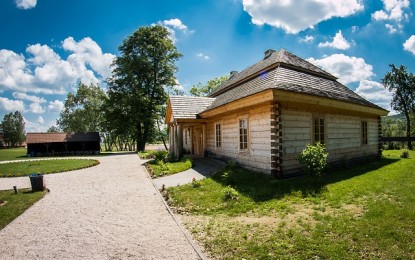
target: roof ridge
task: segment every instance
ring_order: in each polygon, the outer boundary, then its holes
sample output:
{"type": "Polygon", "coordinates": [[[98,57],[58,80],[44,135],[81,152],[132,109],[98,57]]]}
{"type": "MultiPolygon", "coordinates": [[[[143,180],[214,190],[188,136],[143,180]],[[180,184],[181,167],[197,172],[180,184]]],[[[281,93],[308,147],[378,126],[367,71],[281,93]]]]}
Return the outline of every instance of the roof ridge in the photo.
{"type": "Polygon", "coordinates": [[[265,52],[265,56],[261,60],[247,67],[240,72],[235,74],[226,81],[220,85],[207,96],[210,97],[214,97],[220,94],[240,85],[263,72],[271,70],[275,67],[282,66],[288,67],[289,69],[293,69],[302,71],[308,74],[314,75],[320,77],[336,81],[338,78],[315,65],[308,61],[302,58],[283,48],[281,48],[277,51],[270,49],[265,52]]]}

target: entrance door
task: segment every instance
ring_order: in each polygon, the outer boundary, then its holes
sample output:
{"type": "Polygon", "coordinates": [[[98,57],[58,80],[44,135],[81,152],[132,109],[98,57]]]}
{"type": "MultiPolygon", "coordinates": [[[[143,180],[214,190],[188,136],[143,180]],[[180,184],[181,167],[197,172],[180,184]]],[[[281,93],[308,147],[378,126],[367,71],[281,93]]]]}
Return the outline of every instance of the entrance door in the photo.
{"type": "Polygon", "coordinates": [[[192,143],[192,151],[195,156],[203,156],[203,133],[201,128],[196,128],[193,130],[192,143]]]}

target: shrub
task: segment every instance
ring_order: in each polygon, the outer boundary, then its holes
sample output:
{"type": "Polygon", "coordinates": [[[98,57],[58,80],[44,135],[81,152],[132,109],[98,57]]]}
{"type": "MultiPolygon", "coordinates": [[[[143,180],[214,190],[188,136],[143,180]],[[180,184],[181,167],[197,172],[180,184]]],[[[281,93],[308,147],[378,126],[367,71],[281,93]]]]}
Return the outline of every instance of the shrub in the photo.
{"type": "Polygon", "coordinates": [[[164,160],[168,154],[168,152],[163,150],[157,150],[159,151],[155,151],[153,154],[153,156],[156,161],[164,160]]]}
{"type": "Polygon", "coordinates": [[[168,162],[167,164],[162,161],[163,160],[158,160],[157,163],[157,165],[159,165],[161,169],[162,172],[169,172],[170,168],[169,170],[169,166],[168,162]]]}
{"type": "Polygon", "coordinates": [[[224,199],[225,201],[234,200],[238,200],[238,196],[239,196],[238,192],[233,188],[229,186],[224,189],[224,199]]]}
{"type": "Polygon", "coordinates": [[[405,149],[404,149],[401,154],[400,157],[401,158],[409,158],[409,151],[405,149]]]}
{"type": "Polygon", "coordinates": [[[312,175],[316,176],[320,176],[327,165],[327,163],[328,153],[327,153],[324,145],[320,143],[316,143],[315,145],[310,145],[312,144],[307,145],[305,149],[303,150],[298,158],[298,159],[300,163],[303,167],[305,172],[312,175]]]}

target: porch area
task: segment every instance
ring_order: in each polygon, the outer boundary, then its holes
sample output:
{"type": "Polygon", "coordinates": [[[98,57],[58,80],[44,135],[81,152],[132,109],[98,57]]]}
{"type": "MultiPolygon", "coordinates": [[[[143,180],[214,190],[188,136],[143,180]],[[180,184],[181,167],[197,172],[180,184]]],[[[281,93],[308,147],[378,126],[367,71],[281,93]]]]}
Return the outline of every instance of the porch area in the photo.
{"type": "Polygon", "coordinates": [[[193,157],[204,157],[207,146],[206,141],[207,132],[206,131],[207,127],[205,122],[201,122],[198,119],[197,122],[175,122],[169,125],[169,149],[177,158],[181,158],[184,155],[189,155],[193,157]]]}

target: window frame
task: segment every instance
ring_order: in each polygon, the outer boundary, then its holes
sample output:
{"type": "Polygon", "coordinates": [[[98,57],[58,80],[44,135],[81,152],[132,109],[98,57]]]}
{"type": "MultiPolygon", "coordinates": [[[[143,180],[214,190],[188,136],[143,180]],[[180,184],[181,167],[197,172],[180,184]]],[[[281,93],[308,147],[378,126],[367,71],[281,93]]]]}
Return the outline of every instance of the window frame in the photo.
{"type": "Polygon", "coordinates": [[[221,122],[217,122],[216,124],[215,122],[215,148],[220,149],[222,148],[222,129],[221,124],[222,126],[221,122]],[[218,128],[219,125],[219,130],[218,128]]]}
{"type": "Polygon", "coordinates": [[[249,152],[249,140],[250,142],[249,133],[249,122],[248,118],[244,118],[246,117],[242,118],[239,118],[238,121],[238,151],[241,153],[245,153],[249,152]],[[241,122],[244,121],[246,125],[245,127],[241,127],[241,122]],[[245,130],[242,134],[241,130],[245,130]]]}
{"type": "Polygon", "coordinates": [[[362,120],[361,123],[361,145],[368,145],[368,122],[366,120],[362,120]]]}
{"type": "Polygon", "coordinates": [[[322,115],[317,115],[312,117],[312,139],[314,144],[317,144],[315,143],[320,142],[322,144],[326,145],[326,135],[327,137],[326,128],[326,118],[322,115]],[[316,129],[316,127],[316,120],[318,120],[318,124],[316,129]],[[323,124],[320,123],[324,122],[323,123],[323,124]]]}

